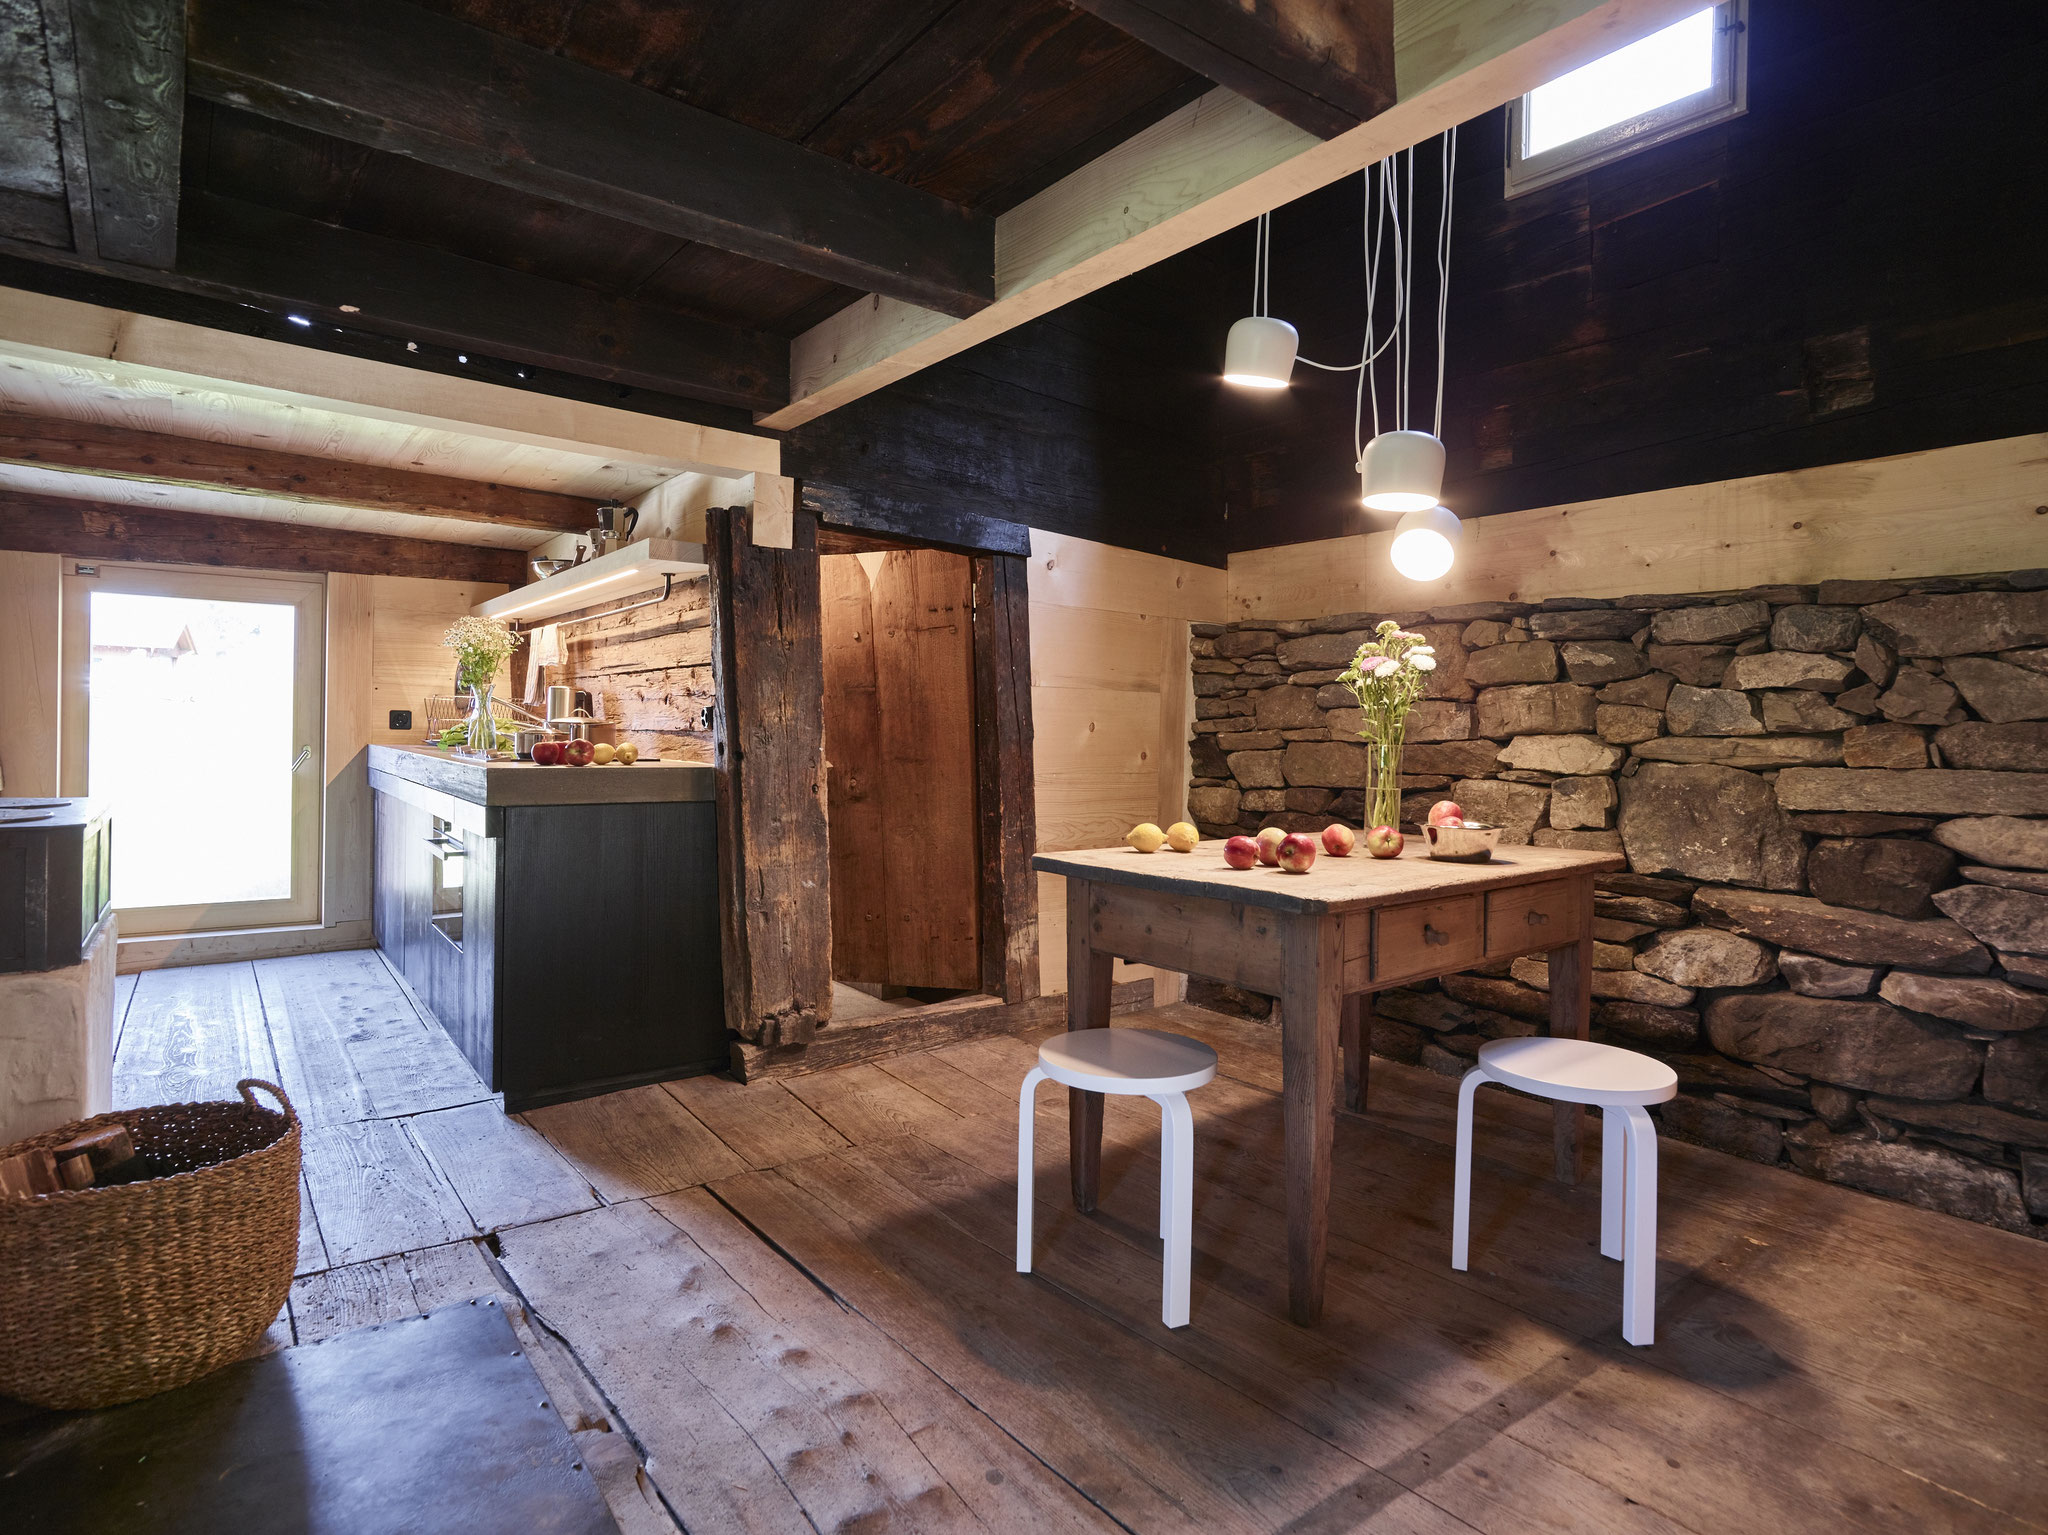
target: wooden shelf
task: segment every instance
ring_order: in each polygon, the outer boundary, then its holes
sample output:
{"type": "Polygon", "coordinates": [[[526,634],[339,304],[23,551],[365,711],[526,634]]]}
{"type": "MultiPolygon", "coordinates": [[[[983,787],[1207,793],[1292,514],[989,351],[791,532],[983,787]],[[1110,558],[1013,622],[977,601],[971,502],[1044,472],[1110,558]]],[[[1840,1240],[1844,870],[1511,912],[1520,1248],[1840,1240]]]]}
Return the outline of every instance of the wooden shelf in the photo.
{"type": "Polygon", "coordinates": [[[691,577],[709,572],[702,544],[649,538],[490,599],[473,609],[476,615],[528,623],[539,622],[563,613],[660,588],[667,576],[691,577]]]}

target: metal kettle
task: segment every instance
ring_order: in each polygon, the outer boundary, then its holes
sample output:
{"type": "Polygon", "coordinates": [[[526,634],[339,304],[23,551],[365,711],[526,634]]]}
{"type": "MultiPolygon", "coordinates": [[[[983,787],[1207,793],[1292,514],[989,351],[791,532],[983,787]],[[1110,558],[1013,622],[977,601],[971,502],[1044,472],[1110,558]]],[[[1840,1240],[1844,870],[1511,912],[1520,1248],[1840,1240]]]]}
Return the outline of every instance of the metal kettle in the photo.
{"type": "Polygon", "coordinates": [[[608,502],[600,505],[597,511],[598,526],[588,532],[591,557],[596,558],[615,552],[629,543],[637,526],[638,514],[636,509],[617,502],[608,502]]]}

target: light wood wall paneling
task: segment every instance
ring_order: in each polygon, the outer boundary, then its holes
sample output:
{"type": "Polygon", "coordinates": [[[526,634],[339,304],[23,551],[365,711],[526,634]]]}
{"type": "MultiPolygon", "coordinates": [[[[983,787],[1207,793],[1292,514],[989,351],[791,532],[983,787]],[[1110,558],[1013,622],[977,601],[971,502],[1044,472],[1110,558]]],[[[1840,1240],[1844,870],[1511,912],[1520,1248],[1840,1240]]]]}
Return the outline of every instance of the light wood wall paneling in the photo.
{"type": "Polygon", "coordinates": [[[2048,434],[2035,434],[1876,459],[1490,516],[1467,523],[1453,572],[1439,583],[1411,583],[1394,572],[1388,554],[1392,531],[1242,552],[1229,561],[1230,613],[1233,618],[1298,619],[1351,611],[1404,610],[1477,601],[1731,590],[1768,583],[1977,573],[2048,565],[2048,463],[2048,434]]]}
{"type": "Polygon", "coordinates": [[[371,917],[372,802],[367,777],[367,748],[373,732],[375,578],[337,573],[328,577],[326,599],[327,649],[326,688],[323,926],[364,921],[371,917]]]}
{"type": "Polygon", "coordinates": [[[46,796],[58,793],[60,665],[61,559],[58,554],[0,551],[0,791],[11,796],[46,796]]]}

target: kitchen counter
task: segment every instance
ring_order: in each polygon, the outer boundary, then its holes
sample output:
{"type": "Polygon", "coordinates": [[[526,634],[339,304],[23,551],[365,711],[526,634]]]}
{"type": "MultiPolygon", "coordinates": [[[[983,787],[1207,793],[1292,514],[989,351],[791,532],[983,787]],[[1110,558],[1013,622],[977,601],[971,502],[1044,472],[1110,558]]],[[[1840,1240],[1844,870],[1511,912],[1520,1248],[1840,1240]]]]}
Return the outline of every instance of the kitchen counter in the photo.
{"type": "Polygon", "coordinates": [[[710,802],[714,797],[715,769],[709,764],[643,759],[631,765],[571,767],[509,760],[484,763],[463,760],[440,748],[369,746],[370,770],[485,807],[710,802]]]}

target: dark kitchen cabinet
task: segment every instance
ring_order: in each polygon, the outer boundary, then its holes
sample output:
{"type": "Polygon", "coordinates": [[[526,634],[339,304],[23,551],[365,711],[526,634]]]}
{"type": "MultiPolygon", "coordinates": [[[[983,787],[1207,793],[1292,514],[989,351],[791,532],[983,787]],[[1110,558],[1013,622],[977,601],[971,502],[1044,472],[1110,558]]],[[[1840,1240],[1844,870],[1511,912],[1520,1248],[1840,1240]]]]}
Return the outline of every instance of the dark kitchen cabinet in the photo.
{"type": "Polygon", "coordinates": [[[727,1064],[716,899],[716,843],[708,771],[617,769],[520,768],[546,777],[505,782],[508,764],[448,773],[439,755],[374,748],[376,925],[380,945],[477,1071],[515,1109],[723,1067],[727,1064]],[[692,796],[583,803],[504,803],[511,799],[609,792],[692,796]]]}

